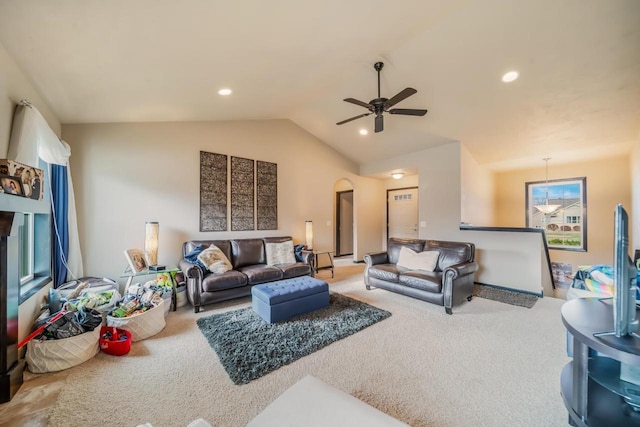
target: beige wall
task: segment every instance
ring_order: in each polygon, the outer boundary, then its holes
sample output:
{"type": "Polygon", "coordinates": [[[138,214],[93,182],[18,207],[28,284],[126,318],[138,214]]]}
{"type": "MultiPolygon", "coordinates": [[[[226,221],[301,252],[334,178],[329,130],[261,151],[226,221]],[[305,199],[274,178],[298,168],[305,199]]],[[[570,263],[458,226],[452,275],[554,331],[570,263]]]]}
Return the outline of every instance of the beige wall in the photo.
{"type": "MultiPolygon", "coordinates": [[[[60,122],[43,100],[36,89],[22,73],[0,43],[0,158],[6,158],[7,154],[15,106],[22,99],[26,99],[36,106],[56,134],[60,136],[60,122]]],[[[52,285],[48,285],[20,305],[19,310],[18,340],[23,339],[32,331],[33,321],[40,312],[39,308],[52,285]]],[[[23,354],[25,349],[20,353],[23,354]]]]}
{"type": "MultiPolygon", "coordinates": [[[[333,248],[334,236],[334,184],[343,177],[353,183],[356,208],[365,213],[369,203],[379,203],[377,197],[370,195],[381,185],[379,180],[358,177],[355,165],[289,120],[267,120],[263,121],[111,124],[63,125],[63,137],[72,147],[71,165],[77,200],[80,236],[86,275],[118,277],[126,265],[122,252],[129,248],[143,248],[144,222],[154,220],[160,223],[159,264],[175,265],[181,257],[181,245],[185,240],[290,235],[297,242],[304,242],[304,223],[308,219],[314,222],[314,247],[333,248]],[[199,154],[200,150],[278,163],[278,230],[237,232],[199,232],[199,154]]],[[[380,218],[375,215],[363,215],[358,221],[358,252],[370,250],[372,240],[379,241],[380,218]]]]}
{"type": "Polygon", "coordinates": [[[38,91],[22,73],[0,43],[0,158],[6,158],[7,154],[13,116],[15,107],[20,100],[26,99],[36,106],[48,123],[54,132],[59,136],[61,128],[60,122],[39,94],[38,91]]]}
{"type": "MultiPolygon", "coordinates": [[[[611,264],[613,260],[613,213],[617,203],[622,203],[631,215],[631,183],[630,164],[628,156],[622,156],[595,161],[561,164],[553,164],[553,160],[549,162],[549,179],[587,177],[587,252],[581,252],[558,250],[550,250],[551,261],[572,264],[574,272],[579,265],[602,264],[611,264]]],[[[524,227],[526,223],[525,216],[525,182],[545,180],[545,166],[540,168],[496,173],[497,225],[504,227],[524,227]]]]}
{"type": "Polygon", "coordinates": [[[494,192],[494,176],[493,172],[479,165],[473,157],[465,147],[461,145],[461,178],[462,182],[461,203],[461,222],[478,226],[495,226],[494,210],[495,206],[494,201],[495,197],[494,192]]]}
{"type": "Polygon", "coordinates": [[[630,252],[633,257],[633,250],[637,249],[640,250],[640,132],[633,148],[629,163],[631,174],[631,207],[632,205],[631,214],[631,248],[634,249],[630,252]]]}

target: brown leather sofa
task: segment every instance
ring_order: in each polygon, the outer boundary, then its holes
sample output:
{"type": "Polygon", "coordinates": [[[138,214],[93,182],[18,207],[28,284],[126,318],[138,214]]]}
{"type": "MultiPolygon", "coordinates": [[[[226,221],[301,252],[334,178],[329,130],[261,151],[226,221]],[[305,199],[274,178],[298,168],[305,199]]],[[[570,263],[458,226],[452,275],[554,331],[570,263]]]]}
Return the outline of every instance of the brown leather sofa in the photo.
{"type": "Polygon", "coordinates": [[[452,307],[462,302],[465,298],[470,301],[472,295],[474,283],[474,274],[479,266],[474,262],[475,250],[475,245],[470,243],[430,240],[390,238],[388,242],[387,251],[375,253],[365,254],[364,259],[366,266],[364,277],[366,288],[377,287],[444,306],[447,314],[452,314],[452,307]],[[416,252],[429,251],[439,251],[436,267],[433,272],[422,270],[411,270],[397,265],[400,251],[404,245],[416,252]]]}
{"type": "Polygon", "coordinates": [[[312,276],[314,258],[312,252],[302,251],[303,262],[271,266],[266,264],[265,243],[282,243],[293,238],[287,236],[281,237],[217,240],[194,240],[183,243],[183,260],[178,264],[186,279],[188,300],[194,306],[194,310],[197,314],[203,305],[251,295],[251,287],[258,284],[307,275],[312,276]],[[222,250],[233,266],[232,270],[219,274],[213,273],[184,258],[200,245],[204,248],[209,247],[212,243],[222,250]]]}

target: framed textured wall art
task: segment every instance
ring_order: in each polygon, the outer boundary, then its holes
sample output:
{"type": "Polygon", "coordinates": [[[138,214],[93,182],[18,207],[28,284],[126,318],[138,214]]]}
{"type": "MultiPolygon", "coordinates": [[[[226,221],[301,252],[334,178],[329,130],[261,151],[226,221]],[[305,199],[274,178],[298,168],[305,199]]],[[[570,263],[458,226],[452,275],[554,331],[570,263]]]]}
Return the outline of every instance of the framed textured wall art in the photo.
{"type": "Polygon", "coordinates": [[[254,213],[254,160],[231,156],[231,230],[236,231],[255,230],[254,213]]]}
{"type": "Polygon", "coordinates": [[[277,164],[261,161],[256,161],[257,173],[257,230],[275,230],[278,228],[277,219],[277,164]]]}
{"type": "Polygon", "coordinates": [[[587,215],[586,176],[577,178],[561,179],[525,183],[526,195],[526,226],[544,229],[549,249],[555,249],[577,251],[587,251],[587,215]]]}
{"type": "Polygon", "coordinates": [[[200,232],[213,231],[227,231],[227,155],[218,154],[201,151],[200,154],[200,232]]]}

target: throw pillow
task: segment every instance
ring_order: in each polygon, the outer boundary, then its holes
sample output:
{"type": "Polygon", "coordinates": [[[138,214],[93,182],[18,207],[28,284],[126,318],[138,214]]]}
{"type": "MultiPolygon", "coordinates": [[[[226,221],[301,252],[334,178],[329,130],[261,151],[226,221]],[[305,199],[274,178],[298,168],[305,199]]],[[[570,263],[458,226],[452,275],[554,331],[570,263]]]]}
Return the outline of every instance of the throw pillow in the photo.
{"type": "Polygon", "coordinates": [[[194,249],[185,255],[184,258],[187,261],[200,267],[204,270],[206,270],[207,269],[205,265],[198,259],[198,255],[205,249],[203,245],[197,245],[194,249]]]}
{"type": "Polygon", "coordinates": [[[207,269],[214,273],[220,274],[228,271],[232,269],[232,265],[221,249],[216,246],[212,244],[210,247],[204,250],[198,255],[198,259],[204,264],[207,269]]]}
{"type": "Polygon", "coordinates": [[[297,263],[294,255],[293,240],[288,240],[280,243],[266,243],[266,263],[269,265],[290,264],[297,263]]]}
{"type": "Polygon", "coordinates": [[[397,265],[411,270],[423,270],[433,272],[436,267],[439,255],[439,251],[430,251],[416,252],[411,249],[406,247],[402,247],[399,254],[397,265]]]}

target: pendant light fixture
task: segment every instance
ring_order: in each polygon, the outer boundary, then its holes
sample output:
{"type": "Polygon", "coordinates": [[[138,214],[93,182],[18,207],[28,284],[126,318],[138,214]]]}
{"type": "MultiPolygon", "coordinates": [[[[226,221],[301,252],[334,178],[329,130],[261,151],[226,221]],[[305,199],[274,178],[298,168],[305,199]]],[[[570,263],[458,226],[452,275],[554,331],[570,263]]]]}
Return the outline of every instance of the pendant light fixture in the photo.
{"type": "Polygon", "coordinates": [[[553,204],[549,205],[549,200],[548,193],[549,195],[548,183],[548,162],[551,158],[543,158],[546,164],[545,185],[545,203],[541,205],[536,205],[534,206],[537,210],[546,215],[552,213],[562,206],[561,205],[553,204]]]}

